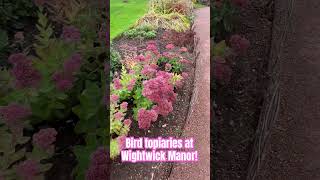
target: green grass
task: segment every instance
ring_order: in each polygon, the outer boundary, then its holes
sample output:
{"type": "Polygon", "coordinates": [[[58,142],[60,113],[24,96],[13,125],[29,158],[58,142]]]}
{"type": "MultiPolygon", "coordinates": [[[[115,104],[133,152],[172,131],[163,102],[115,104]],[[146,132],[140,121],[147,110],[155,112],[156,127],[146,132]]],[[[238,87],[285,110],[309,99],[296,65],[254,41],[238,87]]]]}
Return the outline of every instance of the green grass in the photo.
{"type": "Polygon", "coordinates": [[[111,0],[110,3],[110,36],[111,40],[119,35],[128,29],[142,16],[147,12],[148,2],[148,0],[130,0],[126,3],[123,2],[123,0],[111,0]]]}
{"type": "Polygon", "coordinates": [[[207,6],[199,3],[195,3],[194,6],[195,10],[196,9],[202,8],[207,6]]]}

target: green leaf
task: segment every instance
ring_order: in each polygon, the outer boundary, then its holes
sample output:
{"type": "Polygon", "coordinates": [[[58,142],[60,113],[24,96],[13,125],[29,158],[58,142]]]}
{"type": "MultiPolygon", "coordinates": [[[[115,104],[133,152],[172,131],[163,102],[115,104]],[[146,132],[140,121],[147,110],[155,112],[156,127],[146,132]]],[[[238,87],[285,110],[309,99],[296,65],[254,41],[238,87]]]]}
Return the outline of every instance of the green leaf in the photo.
{"type": "Polygon", "coordinates": [[[225,53],[227,49],[227,46],[225,40],[222,41],[217,44],[214,44],[212,50],[213,56],[224,56],[225,53]]]}
{"type": "Polygon", "coordinates": [[[0,30],[0,51],[8,45],[8,36],[6,31],[1,29],[0,30]]]}

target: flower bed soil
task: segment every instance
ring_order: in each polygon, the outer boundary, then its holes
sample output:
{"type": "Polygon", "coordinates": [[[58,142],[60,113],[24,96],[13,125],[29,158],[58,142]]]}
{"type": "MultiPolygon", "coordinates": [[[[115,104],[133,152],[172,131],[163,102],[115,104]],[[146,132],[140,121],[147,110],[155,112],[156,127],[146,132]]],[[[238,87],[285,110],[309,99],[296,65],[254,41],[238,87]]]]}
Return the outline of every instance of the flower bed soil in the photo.
{"type": "Polygon", "coordinates": [[[267,84],[267,74],[266,74],[269,58],[271,39],[273,16],[273,0],[266,1],[250,1],[249,6],[243,9],[240,14],[239,24],[234,34],[242,34],[251,42],[251,46],[246,56],[237,59],[233,65],[234,70],[229,85],[223,86],[218,85],[214,91],[214,96],[216,96],[216,102],[211,102],[215,112],[214,118],[211,124],[212,141],[211,145],[212,157],[212,174],[215,179],[223,180],[246,179],[247,170],[251,154],[259,117],[267,84]]]}
{"type": "MultiPolygon", "coordinates": [[[[175,110],[166,117],[160,117],[156,122],[151,125],[150,129],[146,131],[139,129],[137,121],[134,121],[128,136],[141,137],[180,137],[183,131],[189,108],[189,104],[191,99],[193,86],[194,74],[194,65],[190,66],[185,66],[185,72],[189,73],[188,79],[184,83],[183,87],[177,91],[178,96],[173,108],[175,110]]],[[[111,164],[111,179],[118,179],[120,180],[125,179],[129,180],[146,179],[158,179],[160,180],[169,178],[173,163],[121,163],[120,156],[111,164]]],[[[120,37],[113,41],[113,46],[119,51],[122,56],[127,53],[135,54],[145,48],[146,41],[142,41],[138,40],[128,39],[124,37],[120,37]],[[124,50],[123,47],[128,47],[128,49],[124,50]],[[131,47],[138,47],[135,49],[131,47]]],[[[163,32],[159,32],[157,37],[158,38],[154,39],[160,47],[164,47],[166,44],[162,42],[161,36],[163,32]]],[[[188,59],[194,62],[194,56],[191,52],[188,59]]]]}

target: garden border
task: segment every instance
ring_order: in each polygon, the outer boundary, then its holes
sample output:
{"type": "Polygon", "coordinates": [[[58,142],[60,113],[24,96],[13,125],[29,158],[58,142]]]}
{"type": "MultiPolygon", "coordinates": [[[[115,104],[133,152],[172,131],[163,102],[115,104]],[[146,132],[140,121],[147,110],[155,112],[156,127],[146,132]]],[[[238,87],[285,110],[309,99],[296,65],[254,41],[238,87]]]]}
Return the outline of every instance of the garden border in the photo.
{"type": "Polygon", "coordinates": [[[268,73],[268,88],[265,94],[264,101],[260,116],[253,147],[247,173],[246,180],[255,180],[257,174],[261,166],[261,164],[265,156],[265,151],[268,147],[270,139],[270,133],[274,123],[277,120],[278,116],[280,101],[280,91],[279,87],[280,79],[279,73],[280,73],[280,61],[282,49],[287,36],[290,25],[290,19],[294,0],[280,1],[282,2],[275,1],[274,10],[274,19],[272,27],[272,34],[271,47],[269,56],[268,73]]]}
{"type": "MultiPolygon", "coordinates": [[[[184,126],[184,130],[182,134],[198,134],[202,137],[201,141],[199,138],[195,139],[195,148],[198,152],[199,159],[204,161],[200,161],[190,164],[179,164],[173,165],[170,173],[169,180],[178,179],[195,179],[197,178],[207,180],[205,179],[210,179],[210,97],[206,98],[204,95],[210,95],[210,31],[208,27],[208,33],[203,33],[204,35],[208,34],[208,39],[202,39],[203,42],[208,41],[208,43],[199,43],[202,33],[197,34],[196,29],[196,23],[192,26],[196,33],[194,45],[195,69],[194,74],[195,72],[193,91],[188,112],[186,119],[186,123],[184,126]],[[208,118],[209,125],[205,126],[206,121],[203,121],[198,127],[194,127],[193,124],[198,124],[199,119],[196,117],[203,117],[202,119],[208,118]],[[209,72],[209,77],[204,77],[203,72],[209,72]],[[205,49],[208,51],[200,54],[200,49],[205,49]],[[209,64],[207,64],[207,55],[209,58],[209,64]],[[202,129],[203,133],[200,133],[199,129],[202,129]],[[208,83],[201,86],[204,82],[208,83]],[[207,145],[202,143],[205,143],[207,140],[207,145]],[[196,170],[197,174],[194,173],[196,170]]],[[[207,8],[210,14],[210,7],[200,8],[203,9],[207,8]]]]}

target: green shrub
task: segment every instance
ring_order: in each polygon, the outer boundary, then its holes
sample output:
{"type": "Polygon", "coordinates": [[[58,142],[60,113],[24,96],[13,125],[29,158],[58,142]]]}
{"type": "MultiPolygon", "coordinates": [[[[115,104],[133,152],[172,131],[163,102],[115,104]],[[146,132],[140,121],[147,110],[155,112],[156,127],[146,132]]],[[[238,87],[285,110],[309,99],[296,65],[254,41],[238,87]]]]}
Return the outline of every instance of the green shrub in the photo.
{"type": "Polygon", "coordinates": [[[154,28],[147,26],[143,26],[139,27],[136,28],[132,29],[131,29],[125,32],[124,31],[124,36],[125,36],[132,39],[136,38],[143,39],[151,39],[155,38],[157,34],[155,30],[152,29],[154,28]]]}

